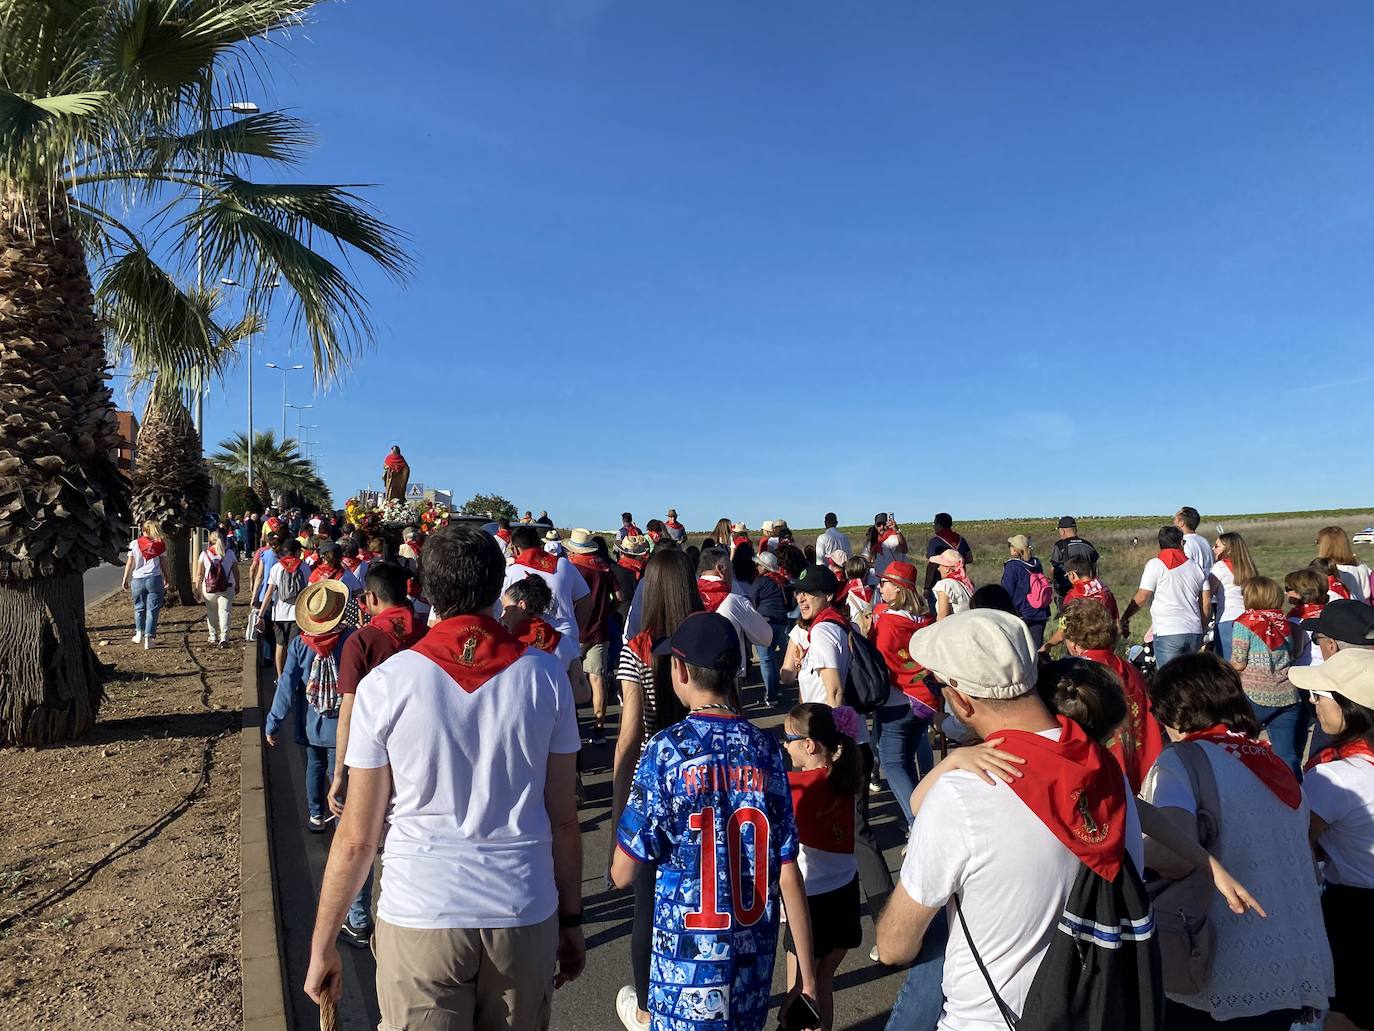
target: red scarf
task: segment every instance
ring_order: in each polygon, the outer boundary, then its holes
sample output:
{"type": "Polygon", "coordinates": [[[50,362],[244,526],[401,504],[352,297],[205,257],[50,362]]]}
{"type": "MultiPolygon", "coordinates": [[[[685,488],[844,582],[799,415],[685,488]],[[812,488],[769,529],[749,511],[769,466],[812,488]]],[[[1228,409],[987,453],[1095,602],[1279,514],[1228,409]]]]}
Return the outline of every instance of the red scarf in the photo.
{"type": "Polygon", "coordinates": [[[935,536],[945,543],[949,549],[959,550],[962,541],[962,537],[951,529],[936,529],[935,536]]]}
{"type": "Polygon", "coordinates": [[[1183,565],[1189,561],[1184,551],[1178,548],[1162,549],[1158,554],[1158,558],[1167,568],[1171,570],[1183,565]]]}
{"type": "Polygon", "coordinates": [[[1200,740],[1209,741],[1222,746],[1227,753],[1239,759],[1290,809],[1298,809],[1302,800],[1302,792],[1298,781],[1286,763],[1277,757],[1268,743],[1260,742],[1230,730],[1224,725],[1219,724],[1205,730],[1185,735],[1184,741],[1200,740]]]}
{"type": "Polygon", "coordinates": [[[1328,589],[1330,597],[1328,601],[1340,599],[1349,600],[1351,597],[1350,591],[1340,579],[1336,576],[1330,576],[1329,579],[1328,589]]]}
{"type": "Polygon", "coordinates": [[[423,625],[416,626],[414,611],[408,606],[400,605],[387,608],[372,616],[368,625],[382,630],[401,649],[408,648],[425,636],[427,628],[423,625]]]}
{"type": "Polygon", "coordinates": [[[327,658],[333,653],[342,633],[341,629],[337,628],[331,632],[320,634],[313,634],[301,633],[300,637],[315,654],[321,658],[327,658]]]}
{"type": "Polygon", "coordinates": [[[1247,609],[1235,620],[1260,638],[1271,652],[1276,651],[1286,646],[1291,633],[1291,626],[1280,609],[1265,609],[1259,610],[1247,609]]]}
{"type": "Polygon", "coordinates": [[[1114,880],[1122,864],[1127,809],[1125,787],[1118,764],[1073,721],[1059,715],[1060,735],[1058,742],[1028,731],[1001,730],[988,734],[989,738],[1005,737],[1004,748],[1029,760],[1021,769],[1023,775],[1008,785],[1054,835],[1091,869],[1108,880],[1114,880]]]}
{"type": "Polygon", "coordinates": [[[973,584],[967,573],[964,563],[961,561],[959,565],[952,567],[940,566],[940,571],[943,577],[963,584],[971,595],[975,589],[973,584]]]}
{"type": "Polygon", "coordinates": [[[497,538],[508,544],[512,538],[509,529],[499,527],[496,534],[497,538]]]}
{"type": "Polygon", "coordinates": [[[539,548],[526,548],[516,554],[514,560],[515,564],[544,573],[553,573],[557,570],[558,557],[539,548]]]}
{"type": "Polygon", "coordinates": [[[542,650],[550,654],[554,653],[562,637],[561,633],[540,617],[535,616],[529,618],[521,631],[516,637],[518,641],[528,646],[542,650]]]}
{"type": "Polygon", "coordinates": [[[789,772],[787,776],[792,798],[798,841],[805,846],[833,853],[853,854],[854,846],[856,809],[853,796],[842,796],[835,792],[829,781],[829,768],[819,767],[811,770],[789,772]]]}
{"type": "Polygon", "coordinates": [[[568,556],[570,562],[581,570],[592,572],[609,572],[609,567],[604,560],[595,554],[587,554],[569,551],[568,556]]]}
{"type": "Polygon", "coordinates": [[[309,579],[309,583],[313,584],[326,579],[341,580],[344,572],[341,567],[336,567],[332,568],[324,565],[318,565],[312,572],[309,579]]]}
{"type": "Polygon", "coordinates": [[[808,629],[808,642],[816,628],[823,623],[829,622],[839,625],[843,630],[848,631],[850,627],[849,619],[832,606],[827,606],[813,618],[808,629]]]}
{"type": "Polygon", "coordinates": [[[709,612],[715,612],[730,593],[730,589],[723,580],[698,578],[697,585],[705,610],[709,612]]]}
{"type": "Polygon", "coordinates": [[[834,600],[837,604],[842,601],[848,603],[849,597],[856,597],[865,607],[870,606],[873,598],[873,589],[867,586],[859,579],[851,579],[845,581],[840,587],[835,596],[834,600]]]}
{"type": "Polygon", "coordinates": [[[1300,622],[1305,619],[1314,619],[1320,617],[1325,606],[1320,603],[1295,603],[1288,613],[1288,619],[1300,622]]]}
{"type": "Polygon", "coordinates": [[[888,669],[890,682],[925,710],[912,705],[920,718],[931,718],[938,708],[938,701],[924,680],[928,671],[909,656],[910,640],[916,631],[929,625],[933,621],[929,615],[914,617],[903,611],[886,608],[874,618],[870,638],[882,656],[888,669]]]}
{"type": "Polygon", "coordinates": [[[351,558],[347,556],[342,556],[341,562],[344,569],[351,573],[355,573],[363,564],[363,559],[359,557],[351,558]]]}
{"type": "Polygon", "coordinates": [[[626,569],[632,572],[637,580],[642,577],[647,559],[622,553],[617,557],[617,564],[626,569]]]}
{"type": "Polygon", "coordinates": [[[1119,622],[1119,612],[1114,596],[1099,579],[1095,578],[1089,580],[1080,580],[1074,583],[1065,597],[1065,604],[1081,599],[1087,599],[1097,601],[1107,609],[1114,623],[1119,622]]]}
{"type": "Polygon", "coordinates": [[[669,530],[682,530],[684,525],[674,520],[667,520],[665,523],[665,527],[669,530]]]}
{"type": "Polygon", "coordinates": [[[418,534],[403,543],[409,546],[418,558],[423,550],[424,538],[418,534]]]}
{"type": "Polygon", "coordinates": [[[153,540],[145,536],[140,536],[137,540],[137,546],[140,554],[145,561],[149,561],[164,554],[166,550],[165,540],[153,540]]]}
{"type": "Polygon", "coordinates": [[[299,557],[293,556],[283,556],[278,561],[281,566],[289,573],[294,573],[300,566],[303,560],[299,557]]]}
{"type": "Polygon", "coordinates": [[[1146,775],[1164,748],[1164,737],[1158,721],[1153,717],[1147,686],[1141,673],[1136,667],[1109,650],[1084,650],[1082,657],[1105,666],[1114,672],[1122,685],[1127,708],[1127,715],[1122,727],[1124,734],[1119,730],[1105,746],[1116,757],[1135,792],[1139,791],[1146,775]]]}
{"type": "Polygon", "coordinates": [[[789,586],[790,581],[787,575],[779,571],[764,571],[763,575],[769,579],[773,580],[779,587],[785,590],[789,586]]]}
{"type": "Polygon", "coordinates": [[[654,663],[653,649],[654,642],[649,632],[641,632],[629,640],[626,645],[640,660],[645,666],[652,670],[654,663]]]}
{"type": "Polygon", "coordinates": [[[656,530],[651,530],[647,532],[647,536],[651,543],[657,543],[662,538],[662,534],[656,530]]]}
{"type": "Polygon", "coordinates": [[[634,524],[630,523],[625,526],[626,536],[643,536],[643,531],[634,524]]]}
{"type": "Polygon", "coordinates": [[[742,545],[751,543],[750,538],[744,534],[733,536],[732,541],[733,546],[737,548],[742,545]]]}
{"type": "Polygon", "coordinates": [[[403,456],[397,453],[389,453],[384,460],[384,468],[391,470],[396,470],[407,464],[403,456]]]}
{"type": "Polygon", "coordinates": [[[1374,750],[1365,739],[1357,739],[1339,747],[1329,747],[1321,751],[1306,764],[1305,770],[1309,771],[1320,764],[1340,759],[1361,758],[1374,765],[1374,750]]]}
{"type": "Polygon", "coordinates": [[[487,615],[466,615],[445,619],[436,624],[412,649],[435,663],[465,691],[471,693],[502,672],[524,654],[526,646],[517,640],[499,622],[487,615]]]}

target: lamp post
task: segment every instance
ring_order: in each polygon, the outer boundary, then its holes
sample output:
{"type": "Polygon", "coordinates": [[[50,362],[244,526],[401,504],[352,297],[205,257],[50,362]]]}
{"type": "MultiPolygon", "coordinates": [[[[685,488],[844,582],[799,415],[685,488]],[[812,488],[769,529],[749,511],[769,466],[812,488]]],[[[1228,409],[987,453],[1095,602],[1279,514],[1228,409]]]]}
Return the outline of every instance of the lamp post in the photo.
{"type": "MultiPolygon", "coordinates": [[[[247,354],[247,480],[249,488],[253,486],[253,367],[253,345],[251,332],[246,338],[247,354]]],[[[228,287],[245,288],[232,278],[222,277],[220,281],[223,286],[228,287]]],[[[264,285],[267,290],[275,289],[279,284],[277,280],[264,285]]]]}
{"type": "Polygon", "coordinates": [[[300,364],[283,366],[270,362],[265,367],[280,371],[283,377],[281,439],[286,440],[286,411],[289,406],[287,400],[287,380],[289,372],[303,370],[304,366],[300,364]]]}
{"type": "MultiPolygon", "coordinates": [[[[313,450],[315,442],[311,441],[300,441],[298,437],[298,443],[310,450],[305,456],[308,460],[313,462],[313,450]]],[[[318,424],[302,426],[300,430],[309,431],[320,427],[318,424]]]]}
{"type": "Polygon", "coordinates": [[[309,404],[304,405],[288,404],[285,407],[295,410],[297,414],[297,434],[295,438],[299,445],[301,431],[301,411],[313,408],[313,405],[309,404]]]}

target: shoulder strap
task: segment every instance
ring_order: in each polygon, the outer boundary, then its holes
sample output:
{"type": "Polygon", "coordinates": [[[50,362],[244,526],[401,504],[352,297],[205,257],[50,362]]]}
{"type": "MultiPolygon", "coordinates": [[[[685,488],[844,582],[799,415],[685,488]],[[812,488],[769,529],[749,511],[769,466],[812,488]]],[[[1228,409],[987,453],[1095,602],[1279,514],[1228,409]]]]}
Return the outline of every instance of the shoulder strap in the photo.
{"type": "Polygon", "coordinates": [[[1196,802],[1200,845],[1209,851],[1214,847],[1219,837],[1221,808],[1218,788],[1211,764],[1202,745],[1197,742],[1182,742],[1172,746],[1179,749],[1179,758],[1183,763],[1193,789],[1196,802]]]}
{"type": "Polygon", "coordinates": [[[954,900],[957,915],[967,943],[974,960],[988,987],[992,998],[1010,1031],[1016,1031],[1019,1020],[1000,996],[993,982],[989,972],[976,947],[972,938],[962,910],[960,896],[956,893],[954,900]]]}

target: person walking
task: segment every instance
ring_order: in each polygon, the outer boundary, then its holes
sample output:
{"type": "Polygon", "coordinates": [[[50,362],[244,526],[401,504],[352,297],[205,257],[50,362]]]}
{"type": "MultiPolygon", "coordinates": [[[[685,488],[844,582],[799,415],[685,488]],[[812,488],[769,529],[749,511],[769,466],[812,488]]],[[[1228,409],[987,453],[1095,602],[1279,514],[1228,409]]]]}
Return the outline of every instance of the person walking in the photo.
{"type": "Polygon", "coordinates": [[[1154,651],[1157,667],[1161,668],[1177,656],[1196,651],[1201,647],[1204,627],[1210,618],[1211,597],[1206,574],[1197,562],[1192,562],[1183,550],[1183,533],[1177,526],[1164,526],[1158,533],[1159,554],[1146,563],[1139,588],[1121,618],[1121,634],[1128,639],[1130,619],[1146,604],[1150,604],[1154,635],[1154,651]]]}
{"type": "Polygon", "coordinates": [[[790,621],[788,614],[795,604],[787,576],[780,569],[777,557],[773,552],[764,552],[752,558],[759,574],[749,586],[750,598],[756,610],[769,624],[771,635],[768,645],[755,647],[764,689],[764,702],[771,708],[781,703],[779,674],[785,652],[790,621]]]}
{"type": "Polygon", "coordinates": [[[1078,529],[1075,516],[1064,516],[1058,521],[1057,532],[1058,538],[1051,548],[1050,559],[1053,575],[1054,591],[1058,607],[1062,609],[1067,595],[1072,587],[1065,564],[1072,557],[1085,557],[1091,569],[1091,576],[1095,578],[1099,555],[1097,550],[1090,542],[1078,535],[1078,529]]]}
{"type": "Polygon", "coordinates": [[[1215,640],[1217,652],[1223,660],[1230,660],[1232,653],[1233,625],[1246,607],[1243,596],[1242,584],[1258,575],[1247,545],[1240,533],[1221,533],[1213,545],[1213,561],[1209,574],[1209,582],[1215,610],[1216,628],[1215,640]]]}
{"type": "Polygon", "coordinates": [[[665,531],[668,537],[680,546],[684,546],[686,542],[686,531],[684,525],[679,521],[677,511],[673,508],[669,508],[666,513],[666,517],[664,521],[665,531]]]}
{"type": "Polygon", "coordinates": [[[588,529],[577,528],[572,530],[566,545],[569,561],[585,581],[589,591],[580,628],[580,652],[582,669],[590,686],[593,711],[593,725],[590,736],[590,744],[603,747],[606,743],[604,728],[607,705],[607,679],[615,673],[610,664],[611,626],[616,610],[617,583],[609,565],[597,555],[597,546],[588,529]]]}
{"type": "Polygon", "coordinates": [[[502,589],[506,564],[493,538],[476,528],[453,524],[434,531],[422,551],[421,569],[426,595],[440,619],[418,643],[384,661],[358,684],[348,740],[348,794],[322,883],[305,989],[310,998],[340,997],[342,970],[335,941],[351,901],[368,876],[385,823],[382,887],[373,939],[377,996],[383,1027],[546,1029],[554,988],[580,976],[587,952],[582,933],[581,845],[574,785],[579,738],[570,682],[554,657],[518,643],[491,614],[502,589]]]}
{"type": "Polygon", "coordinates": [[[236,554],[229,545],[223,532],[217,530],[211,534],[209,542],[198,558],[198,570],[197,585],[206,609],[206,619],[209,643],[227,647],[232,615],[232,606],[238,585],[236,554]]]}
{"type": "Polygon", "coordinates": [[[134,631],[131,641],[149,650],[155,646],[159,615],[170,583],[163,567],[166,545],[160,529],[154,521],[147,521],[142,524],[140,535],[130,544],[122,578],[122,589],[131,592],[134,614],[134,631]]]}
{"type": "Polygon", "coordinates": [[[1026,622],[1038,650],[1044,642],[1045,628],[1049,618],[1052,595],[1052,585],[1046,576],[1039,558],[1034,556],[1029,538],[1021,533],[1008,538],[1009,557],[1005,563],[1001,582],[1011,597],[1017,613],[1026,622]]]}

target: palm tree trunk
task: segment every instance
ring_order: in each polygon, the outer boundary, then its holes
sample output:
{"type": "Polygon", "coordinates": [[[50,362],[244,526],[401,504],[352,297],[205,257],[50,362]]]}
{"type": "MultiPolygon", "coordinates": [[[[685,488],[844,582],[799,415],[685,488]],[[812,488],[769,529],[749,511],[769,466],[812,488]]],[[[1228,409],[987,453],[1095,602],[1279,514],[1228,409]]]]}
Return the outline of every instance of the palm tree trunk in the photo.
{"type": "Polygon", "coordinates": [[[169,567],[172,591],[167,600],[171,602],[175,596],[175,603],[185,606],[193,606],[199,604],[194,595],[191,565],[194,530],[173,532],[166,535],[164,539],[167,547],[166,557],[169,567]]]}

